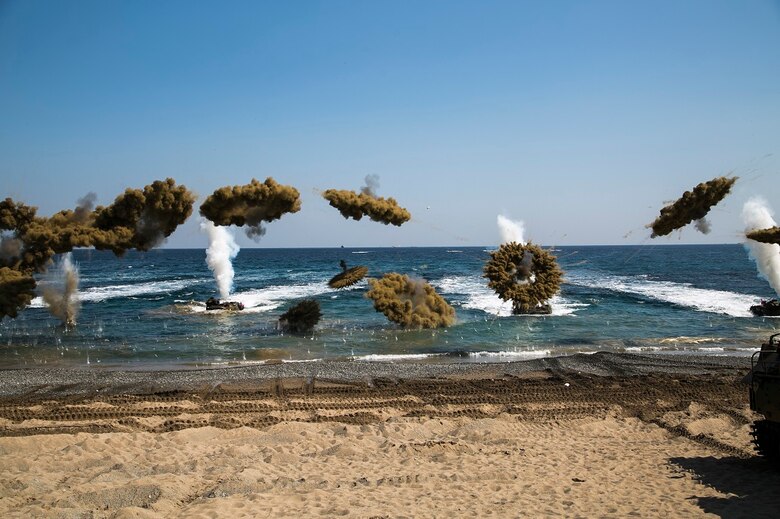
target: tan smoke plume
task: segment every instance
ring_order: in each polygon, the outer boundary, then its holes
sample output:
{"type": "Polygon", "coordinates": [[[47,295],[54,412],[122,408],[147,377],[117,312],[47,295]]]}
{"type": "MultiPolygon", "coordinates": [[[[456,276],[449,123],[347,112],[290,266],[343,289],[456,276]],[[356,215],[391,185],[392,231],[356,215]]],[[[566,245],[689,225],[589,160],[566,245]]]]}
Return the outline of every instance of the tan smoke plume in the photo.
{"type": "Polygon", "coordinates": [[[387,318],[405,328],[417,329],[422,328],[436,328],[449,326],[455,322],[455,311],[435,290],[431,285],[424,281],[396,273],[387,273],[380,279],[369,279],[370,290],[366,293],[366,297],[372,299],[376,311],[384,313],[387,318]]]}
{"type": "Polygon", "coordinates": [[[348,268],[345,261],[341,260],[340,264],[342,268],[342,272],[336,275],[328,281],[328,285],[332,288],[338,289],[350,286],[362,280],[368,274],[368,268],[364,266],[359,266],[348,268]]]}
{"type": "Polygon", "coordinates": [[[752,240],[769,244],[780,244],[780,227],[775,226],[770,228],[756,230],[746,233],[746,237],[752,240]]]}
{"type": "Polygon", "coordinates": [[[408,210],[399,206],[396,200],[391,197],[386,199],[376,195],[380,178],[376,175],[369,175],[364,178],[366,185],[362,187],[359,194],[353,191],[345,190],[328,189],[321,195],[328,201],[330,205],[338,210],[344,218],[352,218],[358,221],[366,214],[371,220],[386,224],[392,224],[398,227],[412,218],[408,210]]]}
{"type": "Polygon", "coordinates": [[[78,247],[92,247],[103,250],[107,249],[121,255],[129,249],[149,250],[170,235],[191,214],[195,196],[184,186],[177,186],[173,178],[157,181],[141,189],[128,189],[109,206],[92,209],[95,196],[91,193],[79,200],[76,209],[61,211],[47,218],[36,216],[37,209],[7,198],[0,203],[0,267],[16,271],[19,275],[4,273],[0,296],[3,301],[0,311],[0,319],[7,315],[15,317],[18,311],[29,304],[28,293],[16,288],[31,286],[34,294],[35,282],[32,275],[46,271],[53,255],[67,253],[78,247]]]}
{"type": "Polygon", "coordinates": [[[7,315],[13,318],[17,317],[18,311],[28,306],[35,296],[36,282],[32,276],[7,267],[0,267],[0,319],[7,315]]]}
{"type": "Polygon", "coordinates": [[[214,191],[203,203],[200,207],[200,214],[218,226],[225,226],[234,225],[245,228],[247,235],[252,238],[257,238],[266,233],[262,223],[277,220],[285,214],[298,212],[301,206],[300,195],[297,189],[291,186],[279,184],[269,176],[263,183],[253,178],[249,184],[237,186],[225,186],[214,191]]]}
{"type": "Polygon", "coordinates": [[[559,291],[562,277],[562,273],[554,256],[540,247],[530,243],[524,245],[516,242],[502,244],[499,249],[490,253],[491,258],[484,267],[484,275],[489,281],[487,285],[495,291],[503,301],[513,300],[513,314],[521,314],[530,313],[542,306],[559,291]]]}
{"type": "MultiPolygon", "coordinates": [[[[729,178],[721,176],[709,181],[698,184],[692,191],[687,191],[675,202],[666,206],[660,210],[660,215],[655,221],[648,225],[652,230],[651,238],[667,235],[677,229],[681,228],[695,220],[702,220],[714,205],[718,203],[730,192],[731,188],[739,177],[733,177],[729,178]]],[[[696,225],[699,230],[710,230],[706,222],[696,225]]]]}
{"type": "Polygon", "coordinates": [[[116,254],[122,254],[129,249],[146,251],[158,245],[191,215],[195,197],[185,186],[177,186],[173,179],[169,178],[164,181],[156,181],[141,189],[128,189],[115,199],[114,203],[106,207],[98,207],[95,211],[95,229],[92,245],[99,249],[110,249],[116,254]]]}

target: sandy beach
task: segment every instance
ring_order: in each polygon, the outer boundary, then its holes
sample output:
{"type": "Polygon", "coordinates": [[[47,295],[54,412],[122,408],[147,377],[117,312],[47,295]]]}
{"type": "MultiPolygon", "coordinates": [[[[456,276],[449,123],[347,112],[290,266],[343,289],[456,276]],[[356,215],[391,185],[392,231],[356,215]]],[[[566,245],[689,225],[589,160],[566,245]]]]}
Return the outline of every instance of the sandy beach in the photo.
{"type": "Polygon", "coordinates": [[[750,366],[747,358],[609,354],[605,353],[496,364],[436,363],[393,364],[348,362],[279,364],[205,370],[142,372],[106,370],[6,370],[0,373],[0,511],[3,517],[442,517],[448,516],[539,517],[771,517],[778,511],[780,472],[755,455],[751,443],[747,387],[741,381],[750,366]]]}

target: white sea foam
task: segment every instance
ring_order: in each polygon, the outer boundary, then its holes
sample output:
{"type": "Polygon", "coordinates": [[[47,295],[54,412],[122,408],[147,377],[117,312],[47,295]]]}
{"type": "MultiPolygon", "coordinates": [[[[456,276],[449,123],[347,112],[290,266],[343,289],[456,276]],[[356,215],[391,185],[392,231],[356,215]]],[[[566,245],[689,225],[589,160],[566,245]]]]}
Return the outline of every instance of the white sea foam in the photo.
{"type": "MultiPolygon", "coordinates": [[[[162,281],[132,284],[114,285],[81,289],[79,293],[79,297],[82,302],[99,302],[111,299],[136,297],[144,295],[174,292],[202,282],[197,280],[172,280],[170,281],[162,281]]],[[[42,308],[44,304],[41,297],[35,297],[30,304],[30,308],[42,308]]]]}
{"type": "Polygon", "coordinates": [[[420,360],[443,355],[443,354],[432,353],[430,354],[370,354],[354,357],[354,360],[358,361],[373,362],[388,362],[412,360],[420,360]]]}
{"type": "Polygon", "coordinates": [[[474,358],[481,358],[500,359],[504,358],[515,359],[519,358],[524,359],[541,358],[550,356],[553,351],[545,349],[545,350],[508,351],[487,351],[473,352],[469,353],[469,357],[474,358]]]}
{"type": "Polygon", "coordinates": [[[272,286],[235,293],[230,296],[230,301],[237,301],[243,303],[245,307],[244,312],[251,313],[256,313],[265,312],[276,309],[288,301],[311,297],[336,291],[329,287],[324,283],[300,285],[282,285],[272,286]]]}
{"type": "Polygon", "coordinates": [[[751,355],[756,349],[748,348],[736,348],[730,349],[713,347],[711,348],[694,347],[673,348],[669,346],[634,346],[630,347],[626,347],[625,351],[630,353],[651,354],[663,353],[664,354],[688,354],[692,351],[714,356],[735,356],[746,357],[751,355]]]}
{"type": "Polygon", "coordinates": [[[567,275],[567,282],[571,284],[644,296],[649,298],[706,312],[725,314],[737,317],[751,317],[749,306],[759,303],[760,297],[727,291],[697,288],[687,283],[678,283],[667,281],[657,281],[649,280],[644,276],[629,277],[606,275],[567,275]]]}

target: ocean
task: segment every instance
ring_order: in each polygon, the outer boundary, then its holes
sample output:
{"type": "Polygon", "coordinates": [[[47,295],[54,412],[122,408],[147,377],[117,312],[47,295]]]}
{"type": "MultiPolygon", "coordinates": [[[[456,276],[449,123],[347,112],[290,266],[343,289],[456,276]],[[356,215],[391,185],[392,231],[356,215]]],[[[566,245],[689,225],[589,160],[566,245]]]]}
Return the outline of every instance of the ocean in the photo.
{"type": "Polygon", "coordinates": [[[455,362],[499,362],[546,356],[605,351],[687,353],[714,355],[751,355],[770,334],[780,331],[780,319],[753,317],[748,306],[775,295],[741,245],[644,245],[640,246],[569,246],[552,249],[565,275],[561,293],[552,300],[552,316],[511,316],[511,304],[502,302],[487,286],[481,272],[489,256],[489,248],[414,248],[242,249],[233,262],[235,277],[231,300],[242,302],[246,308],[239,313],[206,311],[204,301],[217,293],[214,276],[205,263],[205,250],[160,249],[144,253],[131,252],[119,259],[109,252],[78,250],[72,253],[80,272],[80,312],[75,329],[65,329],[38,298],[15,319],[5,318],[0,323],[0,368],[47,367],[119,367],[123,369],[195,368],[275,361],[312,362],[329,359],[353,359],[357,361],[451,360],[455,362]],[[330,289],[326,282],[339,271],[342,258],[349,266],[366,265],[372,277],[395,271],[426,280],[456,309],[456,325],[438,330],[403,330],[389,321],[366,300],[367,280],[345,290],[330,289]],[[323,316],[313,333],[302,337],[281,332],[277,327],[279,315],[306,297],[319,301],[323,316]]]}

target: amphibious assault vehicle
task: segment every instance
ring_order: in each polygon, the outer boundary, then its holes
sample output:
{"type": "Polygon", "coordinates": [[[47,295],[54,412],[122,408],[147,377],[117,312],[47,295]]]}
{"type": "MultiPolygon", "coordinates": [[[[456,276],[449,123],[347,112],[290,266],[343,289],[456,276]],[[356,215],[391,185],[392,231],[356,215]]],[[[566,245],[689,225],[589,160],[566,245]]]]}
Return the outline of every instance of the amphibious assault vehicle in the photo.
{"type": "Polygon", "coordinates": [[[753,425],[753,441],[759,454],[776,463],[780,463],[780,343],[777,339],[780,334],[772,334],[767,343],[762,344],[761,350],[753,354],[751,361],[751,371],[749,377],[749,385],[750,409],[763,415],[764,419],[755,421],[753,425]]]}
{"type": "Polygon", "coordinates": [[[243,303],[231,301],[221,301],[211,296],[206,302],[206,310],[224,310],[239,311],[244,309],[243,303]]]}
{"type": "Polygon", "coordinates": [[[751,306],[750,310],[754,315],[759,316],[780,316],[780,302],[776,299],[771,299],[767,301],[762,300],[760,304],[751,306]]]}

